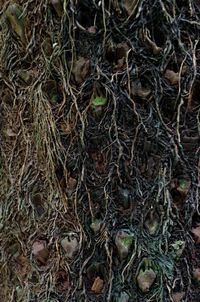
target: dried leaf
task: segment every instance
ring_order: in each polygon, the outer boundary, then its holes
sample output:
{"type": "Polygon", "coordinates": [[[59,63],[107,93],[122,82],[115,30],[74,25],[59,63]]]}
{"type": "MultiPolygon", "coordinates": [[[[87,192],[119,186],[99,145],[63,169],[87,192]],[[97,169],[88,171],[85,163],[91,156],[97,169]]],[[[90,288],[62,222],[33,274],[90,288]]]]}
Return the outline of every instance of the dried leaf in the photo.
{"type": "Polygon", "coordinates": [[[35,257],[40,263],[44,265],[46,264],[49,257],[49,252],[46,246],[46,241],[44,240],[36,240],[33,244],[32,248],[32,252],[35,257]]]}
{"type": "Polygon", "coordinates": [[[74,63],[74,65],[72,70],[72,74],[76,83],[79,84],[81,84],[85,79],[89,71],[90,63],[89,59],[88,59],[81,57],[74,63]]]}
{"type": "Polygon", "coordinates": [[[191,181],[188,179],[179,179],[178,182],[177,191],[185,198],[187,195],[191,185],[191,181]]]}
{"type": "Polygon", "coordinates": [[[118,298],[117,297],[117,302],[129,302],[129,296],[126,292],[122,292],[118,298]]]}
{"type": "Polygon", "coordinates": [[[195,270],[194,268],[193,274],[193,278],[197,281],[199,282],[200,280],[200,268],[196,268],[195,270]]]}
{"type": "Polygon", "coordinates": [[[103,289],[104,284],[103,280],[99,277],[96,277],[92,286],[91,291],[92,291],[97,294],[101,293],[103,289]]]}
{"type": "Polygon", "coordinates": [[[151,91],[151,89],[149,88],[143,87],[140,81],[138,80],[136,81],[132,81],[131,84],[131,92],[133,96],[137,96],[141,98],[142,99],[146,99],[149,95],[150,97],[151,91]]]}
{"type": "Polygon", "coordinates": [[[7,132],[5,132],[8,137],[16,137],[17,134],[10,128],[5,131],[7,132]]]}
{"type": "Polygon", "coordinates": [[[199,226],[195,228],[193,228],[191,232],[192,232],[195,238],[196,243],[199,244],[200,242],[200,226],[199,226]]]}
{"type": "Polygon", "coordinates": [[[42,90],[50,102],[55,103],[57,103],[59,101],[60,97],[58,89],[58,85],[57,85],[56,81],[52,80],[49,80],[45,81],[42,85],[42,90]]]}
{"type": "Polygon", "coordinates": [[[154,282],[155,282],[156,278],[156,274],[154,270],[153,269],[154,264],[153,263],[150,259],[146,258],[144,258],[142,262],[141,267],[137,276],[137,282],[140,289],[143,293],[145,293],[149,292],[150,289],[154,282]]]}
{"type": "Polygon", "coordinates": [[[151,40],[149,36],[150,34],[148,30],[146,28],[143,33],[142,31],[140,35],[140,36],[144,43],[144,45],[152,51],[154,55],[156,55],[160,54],[160,53],[162,50],[162,48],[157,46],[155,42],[151,40]]]}
{"type": "Polygon", "coordinates": [[[53,51],[52,43],[50,38],[48,36],[47,39],[46,37],[42,43],[42,46],[44,53],[47,57],[50,57],[53,51]]]}
{"type": "Polygon", "coordinates": [[[60,0],[51,0],[51,4],[52,4],[58,16],[61,17],[63,13],[63,8],[62,4],[60,0]]]}
{"type": "Polygon", "coordinates": [[[42,194],[38,193],[35,193],[32,198],[32,202],[35,210],[39,216],[43,215],[45,211],[44,207],[43,206],[44,201],[43,203],[43,201],[42,194]]]}
{"type": "Polygon", "coordinates": [[[100,231],[102,224],[102,220],[96,219],[95,218],[91,224],[90,223],[90,228],[95,232],[93,233],[98,233],[100,231]]]}
{"type": "Polygon", "coordinates": [[[136,10],[140,0],[123,0],[123,4],[122,5],[125,10],[126,10],[128,15],[130,16],[134,14],[136,10]]]}
{"type": "Polygon", "coordinates": [[[144,224],[146,228],[151,235],[154,235],[156,232],[159,226],[159,220],[158,215],[154,210],[150,210],[152,211],[149,211],[145,219],[145,220],[144,224]]]}
{"type": "Polygon", "coordinates": [[[115,244],[117,248],[120,258],[123,259],[127,257],[130,251],[131,246],[133,242],[133,234],[130,233],[129,230],[121,230],[117,232],[115,239],[115,244]]]}
{"type": "Polygon", "coordinates": [[[172,244],[171,245],[173,255],[172,253],[172,255],[177,259],[179,259],[183,253],[183,252],[185,248],[185,242],[181,240],[177,240],[172,244]]]}
{"type": "Polygon", "coordinates": [[[179,77],[180,79],[179,74],[180,73],[176,73],[172,70],[168,69],[166,70],[164,75],[167,80],[172,84],[170,85],[177,85],[179,82],[179,77]]]}
{"type": "Polygon", "coordinates": [[[127,43],[123,42],[124,43],[118,43],[116,46],[115,55],[117,60],[121,59],[126,57],[127,53],[130,48],[127,43]]]}
{"type": "Polygon", "coordinates": [[[67,188],[70,190],[74,190],[76,187],[77,183],[77,179],[72,177],[69,177],[67,184],[67,188]]]}
{"type": "Polygon", "coordinates": [[[95,34],[97,30],[95,26],[91,26],[87,29],[89,33],[94,34],[95,34]]]}
{"type": "Polygon", "coordinates": [[[181,302],[181,301],[185,295],[185,292],[177,292],[172,294],[173,302],[181,302]]]}
{"type": "Polygon", "coordinates": [[[7,9],[5,14],[13,31],[18,35],[23,43],[26,44],[27,41],[25,33],[25,21],[23,16],[22,15],[22,11],[23,13],[21,6],[15,3],[11,4],[10,4],[7,9]]]}
{"type": "Polygon", "coordinates": [[[56,286],[59,291],[64,291],[69,289],[70,285],[69,280],[69,276],[66,271],[62,270],[61,270],[57,272],[56,277],[56,286]]]}
{"type": "Polygon", "coordinates": [[[156,278],[156,276],[155,272],[151,269],[143,271],[141,270],[139,273],[137,277],[137,281],[138,285],[142,292],[147,293],[150,289],[154,282],[156,278]]]}
{"type": "Polygon", "coordinates": [[[16,260],[19,265],[19,273],[21,276],[25,276],[30,270],[30,265],[27,257],[22,254],[20,255],[16,258],[16,260]]]}

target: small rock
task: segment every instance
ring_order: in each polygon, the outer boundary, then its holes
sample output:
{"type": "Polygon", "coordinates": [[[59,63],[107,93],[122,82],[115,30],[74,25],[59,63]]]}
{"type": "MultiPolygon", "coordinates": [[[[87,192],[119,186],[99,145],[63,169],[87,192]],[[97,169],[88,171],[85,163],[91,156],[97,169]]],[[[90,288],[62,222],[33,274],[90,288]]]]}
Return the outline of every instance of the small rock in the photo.
{"type": "Polygon", "coordinates": [[[69,258],[73,258],[74,254],[77,252],[79,248],[79,244],[78,237],[77,233],[71,232],[70,231],[64,239],[62,239],[61,244],[66,253],[66,256],[69,258]]]}
{"type": "Polygon", "coordinates": [[[103,280],[99,277],[96,277],[92,286],[91,291],[92,291],[97,294],[101,293],[103,289],[104,284],[103,280]]]}
{"type": "Polygon", "coordinates": [[[121,259],[123,259],[127,257],[130,251],[131,246],[133,242],[133,234],[130,233],[129,230],[121,230],[117,232],[115,239],[115,244],[117,248],[120,258],[121,259]]]}

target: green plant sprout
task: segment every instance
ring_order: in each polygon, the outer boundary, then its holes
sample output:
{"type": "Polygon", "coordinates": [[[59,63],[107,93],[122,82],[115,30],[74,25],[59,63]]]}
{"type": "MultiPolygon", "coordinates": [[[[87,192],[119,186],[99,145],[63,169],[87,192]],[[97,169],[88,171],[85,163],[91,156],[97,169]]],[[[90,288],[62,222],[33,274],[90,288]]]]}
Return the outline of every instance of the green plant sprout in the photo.
{"type": "Polygon", "coordinates": [[[107,99],[105,97],[99,96],[97,96],[93,99],[92,104],[93,109],[96,109],[96,107],[103,106],[105,106],[107,102],[107,99]]]}
{"type": "Polygon", "coordinates": [[[123,245],[127,248],[129,248],[131,245],[133,241],[133,238],[131,237],[127,237],[123,239],[121,239],[123,245]]]}

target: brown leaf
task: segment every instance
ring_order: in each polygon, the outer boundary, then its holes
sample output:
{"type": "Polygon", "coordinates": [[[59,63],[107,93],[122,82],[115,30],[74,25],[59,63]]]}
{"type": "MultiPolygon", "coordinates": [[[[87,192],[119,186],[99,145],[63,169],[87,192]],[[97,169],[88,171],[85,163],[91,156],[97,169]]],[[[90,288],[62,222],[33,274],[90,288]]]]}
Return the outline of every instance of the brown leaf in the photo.
{"type": "Polygon", "coordinates": [[[162,50],[162,48],[156,45],[156,43],[149,37],[150,33],[148,29],[145,29],[140,31],[140,38],[142,41],[145,47],[153,52],[154,55],[159,55],[162,50]]]}
{"type": "Polygon", "coordinates": [[[129,16],[134,14],[136,10],[139,3],[139,0],[124,0],[123,2],[123,6],[129,16]]]}
{"type": "Polygon", "coordinates": [[[141,98],[142,99],[146,99],[149,95],[150,97],[151,91],[151,89],[149,88],[143,87],[140,81],[138,80],[136,81],[131,82],[131,93],[133,96],[137,96],[141,98]]]}
{"type": "Polygon", "coordinates": [[[178,181],[178,185],[177,190],[182,196],[183,197],[185,198],[187,195],[191,185],[191,181],[188,179],[179,179],[178,181]]]}
{"type": "Polygon", "coordinates": [[[91,26],[87,29],[89,33],[95,34],[97,30],[95,26],[91,26]]]}
{"type": "Polygon", "coordinates": [[[200,268],[196,268],[195,270],[194,268],[193,274],[193,278],[197,281],[199,282],[200,280],[200,268]]]}
{"type": "Polygon", "coordinates": [[[21,276],[25,276],[30,270],[30,267],[29,262],[27,257],[22,254],[20,255],[16,258],[16,260],[19,265],[19,273],[21,276]]]}
{"type": "Polygon", "coordinates": [[[159,219],[158,215],[154,210],[150,210],[147,214],[145,218],[144,224],[146,228],[151,235],[154,235],[156,232],[159,226],[159,219]]]}
{"type": "Polygon", "coordinates": [[[74,190],[75,189],[77,184],[77,180],[74,178],[73,177],[69,177],[68,181],[67,186],[69,190],[74,190]]]}
{"type": "Polygon", "coordinates": [[[193,228],[191,232],[192,232],[195,238],[196,243],[198,243],[199,245],[200,241],[200,226],[199,226],[195,228],[193,228]]]}
{"type": "Polygon", "coordinates": [[[68,289],[70,285],[69,280],[69,276],[66,271],[62,270],[61,270],[57,272],[56,277],[56,287],[57,287],[59,291],[64,291],[68,289]]]}
{"type": "Polygon", "coordinates": [[[74,63],[74,65],[72,70],[72,74],[74,77],[74,79],[77,84],[81,84],[85,79],[89,71],[90,63],[89,59],[88,59],[81,57],[74,63]]]}
{"type": "Polygon", "coordinates": [[[52,4],[58,16],[61,17],[63,13],[63,8],[62,4],[60,0],[51,0],[51,4],[52,4]]]}
{"type": "Polygon", "coordinates": [[[116,54],[114,55],[116,55],[116,59],[118,60],[124,58],[125,58],[127,53],[130,48],[127,44],[128,43],[122,42],[124,43],[120,43],[116,45],[116,51],[115,49],[116,54]]]}
{"type": "Polygon", "coordinates": [[[44,214],[45,210],[43,206],[44,200],[43,202],[42,194],[39,193],[35,193],[32,198],[32,202],[35,210],[38,215],[40,216],[44,214]]]}
{"type": "Polygon", "coordinates": [[[185,292],[175,292],[177,293],[173,293],[172,296],[174,302],[181,302],[181,301],[185,295],[185,292]]]}
{"type": "Polygon", "coordinates": [[[150,289],[154,282],[156,278],[156,276],[155,272],[151,269],[144,271],[141,270],[138,275],[137,277],[137,281],[138,285],[142,292],[147,293],[150,289]]]}
{"type": "Polygon", "coordinates": [[[8,137],[16,137],[17,134],[10,128],[5,131],[7,132],[5,132],[8,137]]]}
{"type": "Polygon", "coordinates": [[[170,85],[177,85],[179,82],[179,73],[176,73],[172,70],[168,69],[166,70],[164,75],[167,80],[172,84],[170,85]]]}
{"type": "Polygon", "coordinates": [[[131,249],[131,246],[133,242],[133,234],[128,230],[127,230],[123,229],[125,230],[120,230],[116,233],[115,240],[115,244],[119,255],[121,260],[127,257],[131,249]]]}
{"type": "Polygon", "coordinates": [[[97,294],[101,293],[103,289],[104,284],[103,280],[99,277],[96,277],[92,286],[91,291],[92,291],[97,294]]]}
{"type": "Polygon", "coordinates": [[[45,265],[46,264],[49,257],[49,252],[46,246],[46,241],[44,240],[36,240],[33,244],[32,248],[32,252],[36,259],[43,265],[45,265]]]}

